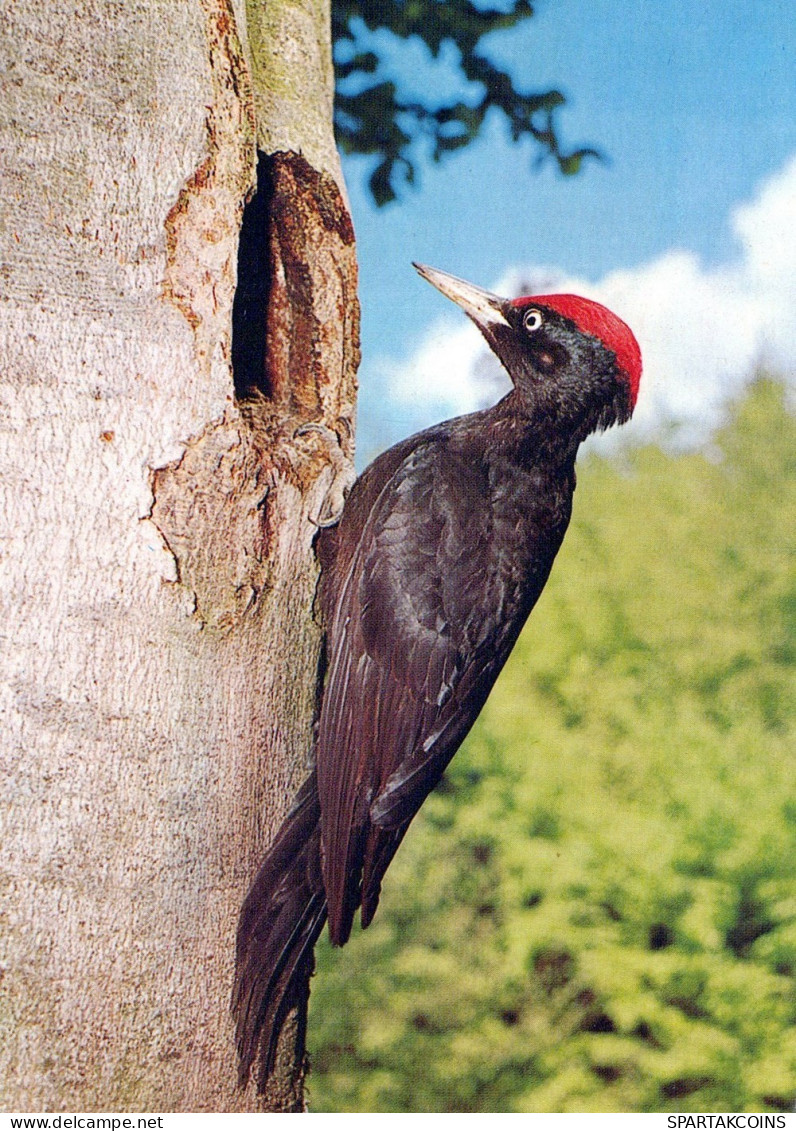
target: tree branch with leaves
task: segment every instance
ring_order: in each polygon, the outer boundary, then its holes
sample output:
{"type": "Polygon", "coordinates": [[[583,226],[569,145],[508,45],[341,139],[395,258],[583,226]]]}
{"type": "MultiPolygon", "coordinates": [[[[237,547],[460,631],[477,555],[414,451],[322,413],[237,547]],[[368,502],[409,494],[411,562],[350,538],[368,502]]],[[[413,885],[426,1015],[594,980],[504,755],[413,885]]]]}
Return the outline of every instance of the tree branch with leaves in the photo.
{"type": "Polygon", "coordinates": [[[385,2],[342,0],[333,6],[332,18],[336,82],[334,130],[343,153],[373,155],[376,160],[368,182],[371,194],[379,206],[395,200],[405,184],[415,184],[419,167],[427,153],[435,162],[465,147],[478,138],[490,113],[501,116],[515,143],[528,136],[534,142],[538,162],[552,160],[564,175],[577,174],[585,158],[599,158],[599,152],[591,147],[565,148],[558,133],[557,112],[566,102],[558,89],[530,92],[521,89],[518,80],[489,60],[488,37],[495,32],[514,29],[534,16],[534,7],[525,0],[517,0],[505,9],[479,7],[470,0],[406,2],[391,0],[385,2]],[[452,48],[457,59],[455,70],[464,95],[453,99],[421,102],[407,95],[394,75],[396,56],[399,72],[401,47],[413,39],[423,42],[433,60],[439,60],[444,48],[452,48]]]}

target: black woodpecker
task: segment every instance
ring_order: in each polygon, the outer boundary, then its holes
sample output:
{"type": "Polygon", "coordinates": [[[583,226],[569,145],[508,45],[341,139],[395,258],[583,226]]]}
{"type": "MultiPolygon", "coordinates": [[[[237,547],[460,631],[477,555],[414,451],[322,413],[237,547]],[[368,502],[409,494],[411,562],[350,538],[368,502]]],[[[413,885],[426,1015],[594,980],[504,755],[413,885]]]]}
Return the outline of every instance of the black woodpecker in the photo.
{"type": "Polygon", "coordinates": [[[492,408],[443,422],[400,443],[378,457],[353,485],[339,524],[321,531],[318,541],[327,664],[314,753],[315,766],[270,848],[242,908],[237,939],[237,967],[233,1001],[242,1085],[247,1081],[259,1048],[258,1084],[263,1089],[273,1068],[280,1031],[289,1012],[297,1009],[296,1064],[302,1063],[314,945],[327,920],[334,945],[346,943],[358,907],[365,928],[376,912],[382,879],[411,821],[472,726],[544,586],[570,521],[578,446],[590,434],[631,418],[641,377],[641,350],[628,326],[603,305],[567,293],[506,300],[438,270],[417,265],[420,274],[467,312],[507,371],[514,389],[492,408]]]}

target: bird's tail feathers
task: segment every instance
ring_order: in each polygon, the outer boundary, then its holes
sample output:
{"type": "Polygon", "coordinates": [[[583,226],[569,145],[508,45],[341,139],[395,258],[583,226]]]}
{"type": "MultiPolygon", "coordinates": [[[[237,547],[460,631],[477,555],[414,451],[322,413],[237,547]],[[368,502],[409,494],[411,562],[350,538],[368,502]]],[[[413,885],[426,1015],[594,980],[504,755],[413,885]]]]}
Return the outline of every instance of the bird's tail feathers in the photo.
{"type": "Polygon", "coordinates": [[[280,1035],[289,1013],[296,1010],[294,1063],[301,1069],[304,1059],[309,982],[314,966],[314,945],[326,922],[326,901],[321,877],[319,811],[316,779],[314,772],[298,795],[292,809],[269,850],[247,896],[241,912],[237,937],[236,974],[231,1007],[235,1016],[240,1084],[246,1086],[259,1047],[260,1055],[258,1086],[263,1091],[274,1069],[280,1035]]]}

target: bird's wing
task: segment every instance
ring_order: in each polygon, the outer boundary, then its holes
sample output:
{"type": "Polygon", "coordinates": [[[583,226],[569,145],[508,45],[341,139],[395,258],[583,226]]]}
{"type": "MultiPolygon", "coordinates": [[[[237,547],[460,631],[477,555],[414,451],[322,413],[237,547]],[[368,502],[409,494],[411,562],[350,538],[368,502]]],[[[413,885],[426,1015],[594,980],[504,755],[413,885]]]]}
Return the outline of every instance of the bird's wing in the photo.
{"type": "Polygon", "coordinates": [[[416,446],[387,480],[374,501],[343,576],[339,576],[328,632],[329,669],[320,717],[317,747],[324,873],[332,940],[345,942],[357,905],[363,900],[363,921],[368,921],[377,903],[380,880],[407,826],[474,721],[516,637],[521,585],[496,557],[491,527],[493,519],[487,467],[478,460],[467,461],[439,443],[416,446]]]}

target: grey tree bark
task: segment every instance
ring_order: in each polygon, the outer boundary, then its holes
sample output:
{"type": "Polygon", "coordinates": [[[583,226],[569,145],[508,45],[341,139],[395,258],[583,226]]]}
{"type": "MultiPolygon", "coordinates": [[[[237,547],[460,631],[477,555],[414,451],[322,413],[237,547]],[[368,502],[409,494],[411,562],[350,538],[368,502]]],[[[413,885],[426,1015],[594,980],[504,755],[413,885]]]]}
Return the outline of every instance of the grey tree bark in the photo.
{"type": "Polygon", "coordinates": [[[354,245],[331,128],[332,73],[326,0],[3,0],[0,144],[0,570],[0,708],[3,718],[0,742],[0,1106],[3,1110],[172,1111],[301,1110],[303,1074],[285,1059],[269,1096],[237,1089],[229,1003],[237,912],[250,879],[307,766],[321,629],[313,616],[317,571],[312,545],[317,516],[338,505],[350,468],[358,331],[354,245]],[[254,188],[258,149],[267,197],[262,315],[268,329],[258,394],[246,402],[235,397],[231,359],[238,244],[245,201],[254,188]]]}

